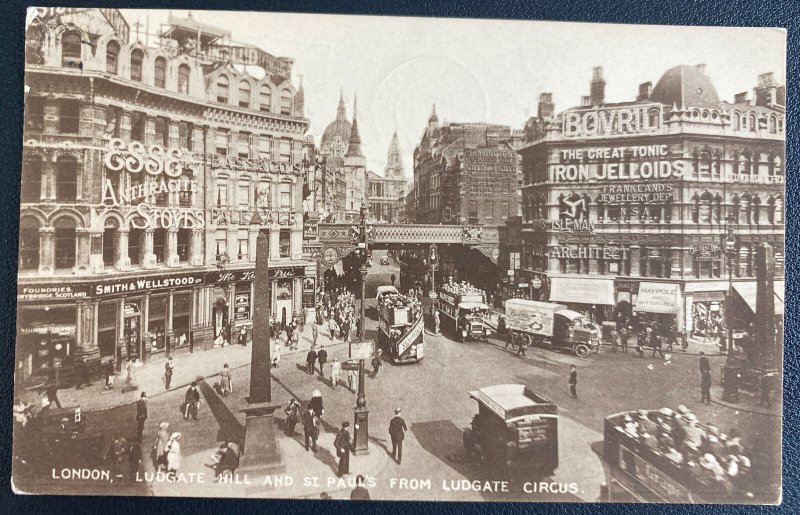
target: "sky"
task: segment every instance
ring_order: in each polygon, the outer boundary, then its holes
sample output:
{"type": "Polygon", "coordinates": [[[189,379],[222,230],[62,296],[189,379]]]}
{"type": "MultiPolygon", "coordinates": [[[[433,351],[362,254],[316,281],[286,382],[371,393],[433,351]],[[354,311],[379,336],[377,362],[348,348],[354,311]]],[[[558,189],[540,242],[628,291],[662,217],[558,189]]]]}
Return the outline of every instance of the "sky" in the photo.
{"type": "MultiPolygon", "coordinates": [[[[306,115],[310,120],[309,132],[318,144],[325,127],[335,119],[340,90],[344,92],[348,118],[352,119],[355,96],[362,147],[369,169],[382,175],[392,134],[397,131],[407,177],[412,177],[412,153],[424,130],[434,103],[440,122],[489,122],[521,129],[529,116],[535,115],[540,92],[552,92],[557,112],[580,104],[581,96],[588,95],[593,66],[603,66],[607,102],[634,101],[640,83],[651,81],[654,86],[664,71],[680,64],[703,64],[721,99],[731,101],[736,93],[753,90],[759,74],[773,71],[779,83],[785,83],[786,62],[784,29],[657,26],[555,22],[239,12],[191,11],[194,19],[232,32],[232,41],[255,45],[274,55],[294,58],[293,80],[296,87],[303,76],[306,115]]],[[[168,10],[121,10],[131,26],[137,21],[154,33],[167,20],[168,10]]],[[[174,15],[184,17],[187,11],[173,11],[174,15]]]]}

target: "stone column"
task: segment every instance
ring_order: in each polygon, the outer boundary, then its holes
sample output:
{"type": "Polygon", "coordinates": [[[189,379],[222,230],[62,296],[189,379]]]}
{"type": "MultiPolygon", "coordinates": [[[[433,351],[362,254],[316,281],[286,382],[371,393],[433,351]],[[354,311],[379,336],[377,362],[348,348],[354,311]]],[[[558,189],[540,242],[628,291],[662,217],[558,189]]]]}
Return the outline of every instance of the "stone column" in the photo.
{"type": "Polygon", "coordinates": [[[90,235],[91,240],[90,243],[90,259],[89,263],[92,273],[102,272],[104,270],[103,249],[103,243],[104,231],[92,231],[90,235]]]}
{"type": "Polygon", "coordinates": [[[127,351],[124,330],[124,312],[125,302],[123,297],[118,300],[118,306],[117,311],[118,315],[117,344],[116,360],[117,364],[117,371],[122,369],[123,362],[127,357],[127,351]]]}
{"type": "Polygon", "coordinates": [[[174,289],[170,289],[167,298],[167,313],[165,323],[165,332],[167,344],[166,349],[166,358],[172,355],[175,344],[173,326],[173,303],[174,289]]]}
{"type": "Polygon", "coordinates": [[[141,358],[143,362],[148,362],[149,360],[152,349],[152,341],[148,338],[149,324],[149,306],[151,295],[150,293],[146,293],[142,303],[142,318],[141,327],[142,347],[143,349],[141,358]]]}
{"type": "Polygon", "coordinates": [[[293,288],[292,297],[293,295],[293,314],[299,317],[302,312],[302,278],[294,278],[292,282],[293,288]]]}
{"type": "Polygon", "coordinates": [[[46,226],[39,229],[40,245],[40,249],[39,266],[38,271],[40,275],[52,275],[54,272],[54,238],[55,228],[51,226],[46,226]]]}
{"type": "Polygon", "coordinates": [[[190,264],[194,266],[199,266],[203,265],[203,250],[202,246],[203,240],[203,229],[194,229],[192,233],[191,247],[190,264]]]}
{"type": "Polygon", "coordinates": [[[130,267],[131,261],[129,255],[129,238],[130,230],[126,227],[117,229],[117,243],[115,259],[115,263],[118,270],[126,270],[130,267]]]}
{"type": "Polygon", "coordinates": [[[640,246],[636,245],[630,245],[630,276],[641,276],[640,263],[640,246]]]}
{"type": "Polygon", "coordinates": [[[179,266],[179,259],[177,246],[178,240],[178,229],[174,228],[169,228],[167,231],[167,240],[165,261],[168,267],[174,267],[179,266]]]}
{"type": "Polygon", "coordinates": [[[149,228],[144,231],[144,254],[142,262],[145,269],[152,268],[156,267],[156,257],[153,251],[154,233],[154,229],[149,228]]]}

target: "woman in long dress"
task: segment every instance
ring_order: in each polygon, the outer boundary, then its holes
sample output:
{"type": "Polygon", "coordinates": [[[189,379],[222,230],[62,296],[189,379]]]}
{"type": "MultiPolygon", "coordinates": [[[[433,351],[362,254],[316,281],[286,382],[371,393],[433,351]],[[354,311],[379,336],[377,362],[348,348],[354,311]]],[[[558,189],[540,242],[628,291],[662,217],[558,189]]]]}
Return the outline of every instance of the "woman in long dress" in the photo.
{"type": "Polygon", "coordinates": [[[230,394],[232,390],[231,375],[231,371],[228,364],[226,362],[220,375],[220,387],[222,395],[226,396],[230,394]]]}
{"type": "Polygon", "coordinates": [[[179,442],[182,436],[181,433],[175,432],[170,437],[167,447],[167,469],[168,473],[176,473],[180,467],[181,463],[181,450],[179,442]]]}
{"type": "Polygon", "coordinates": [[[159,424],[159,430],[157,433],[157,438],[155,444],[155,466],[158,472],[167,466],[167,448],[170,438],[168,431],[169,423],[165,421],[159,424]]]}

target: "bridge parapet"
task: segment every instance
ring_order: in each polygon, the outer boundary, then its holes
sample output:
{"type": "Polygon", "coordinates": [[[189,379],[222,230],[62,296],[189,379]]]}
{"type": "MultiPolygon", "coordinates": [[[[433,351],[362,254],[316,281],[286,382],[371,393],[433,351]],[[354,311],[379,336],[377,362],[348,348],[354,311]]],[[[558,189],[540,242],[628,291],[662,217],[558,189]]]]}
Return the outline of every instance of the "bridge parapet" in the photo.
{"type": "MultiPolygon", "coordinates": [[[[372,244],[461,244],[473,246],[499,243],[499,229],[495,226],[440,225],[434,224],[370,224],[368,228],[368,241],[372,244]]],[[[352,243],[351,230],[357,225],[353,224],[319,224],[319,239],[321,244],[335,244],[342,245],[352,243]]]]}

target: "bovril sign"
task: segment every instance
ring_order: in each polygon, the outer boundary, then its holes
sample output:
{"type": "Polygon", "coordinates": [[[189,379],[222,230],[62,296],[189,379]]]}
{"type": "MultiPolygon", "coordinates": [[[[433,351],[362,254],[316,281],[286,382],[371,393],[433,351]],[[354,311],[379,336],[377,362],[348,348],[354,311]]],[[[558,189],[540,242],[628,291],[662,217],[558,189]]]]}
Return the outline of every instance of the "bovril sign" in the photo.
{"type": "Polygon", "coordinates": [[[575,109],[564,112],[562,116],[562,137],[566,139],[631,135],[652,133],[659,128],[662,117],[663,105],[656,103],[649,103],[620,107],[595,107],[587,109],[575,109]]]}

